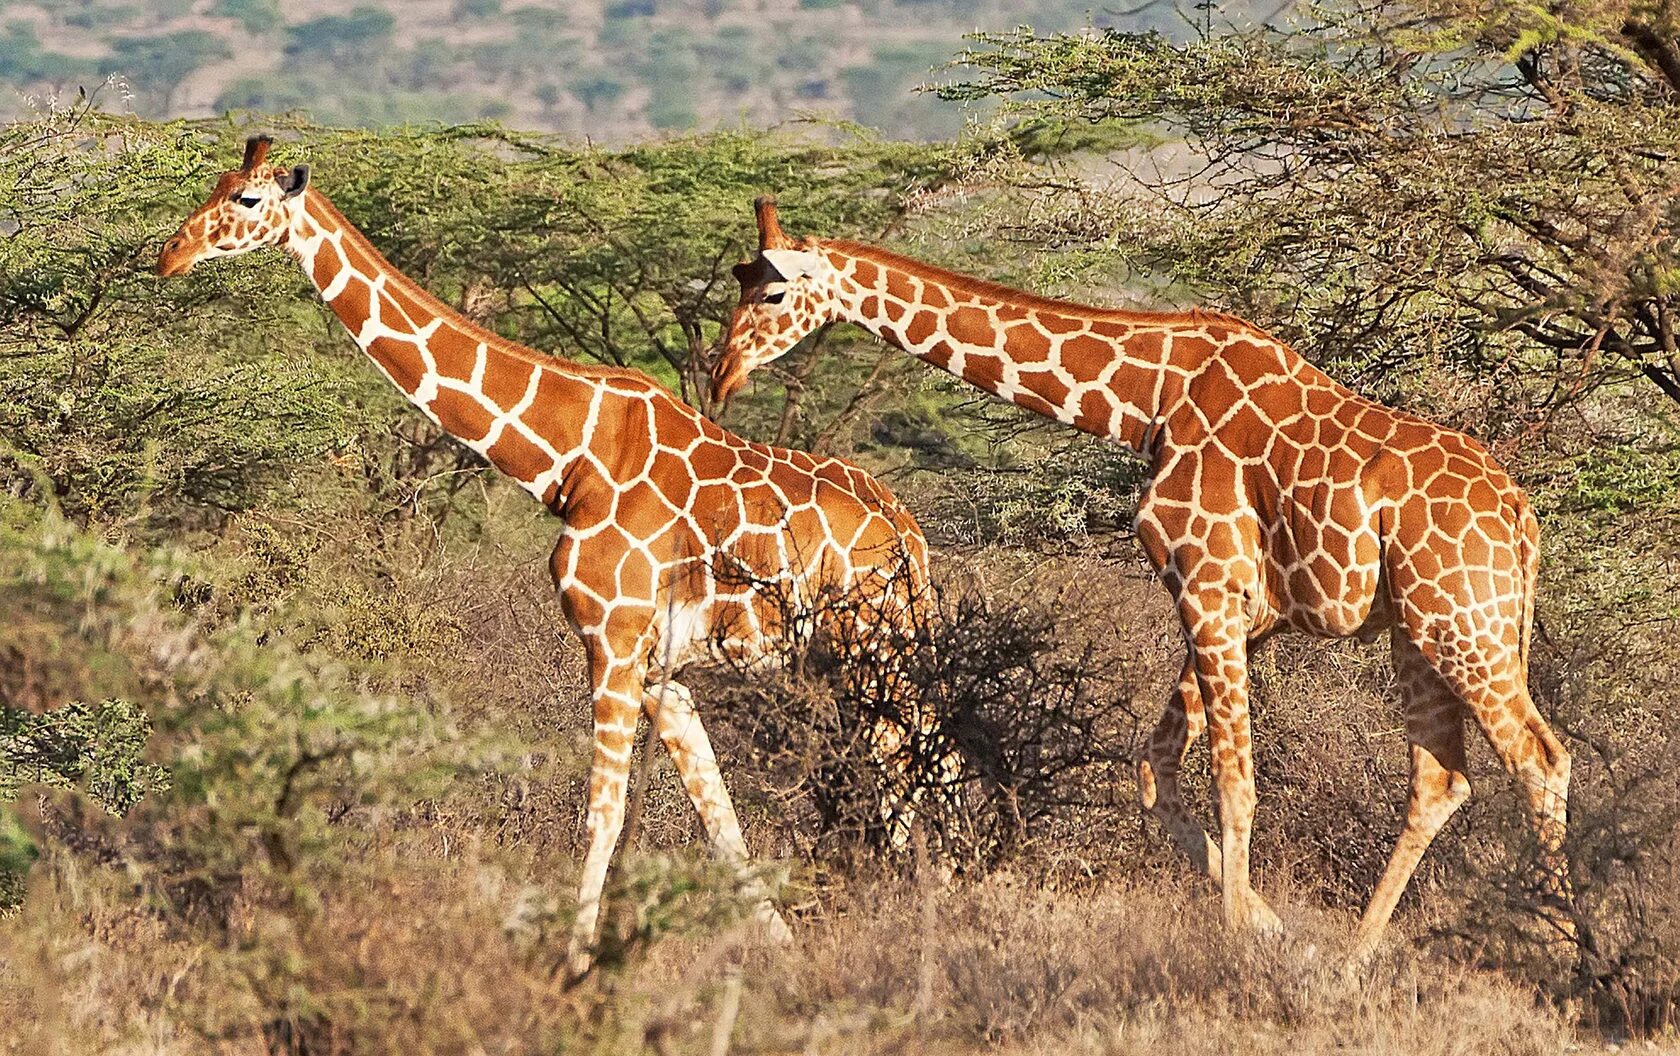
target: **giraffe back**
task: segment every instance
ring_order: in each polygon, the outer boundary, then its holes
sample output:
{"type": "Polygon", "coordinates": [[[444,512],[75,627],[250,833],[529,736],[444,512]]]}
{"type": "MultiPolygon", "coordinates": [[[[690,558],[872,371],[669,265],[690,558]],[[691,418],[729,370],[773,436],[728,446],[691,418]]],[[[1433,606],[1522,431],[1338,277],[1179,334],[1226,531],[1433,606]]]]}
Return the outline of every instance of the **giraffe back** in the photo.
{"type": "Polygon", "coordinates": [[[845,621],[850,635],[863,626],[907,619],[909,606],[928,588],[928,548],[916,520],[887,487],[848,461],[749,442],[721,428],[644,376],[628,373],[601,380],[602,395],[591,401],[595,422],[585,462],[594,470],[559,499],[566,530],[553,567],[571,616],[582,634],[640,635],[638,617],[616,626],[612,613],[654,611],[655,638],[644,643],[657,661],[673,665],[705,655],[760,656],[826,622],[845,621]]]}

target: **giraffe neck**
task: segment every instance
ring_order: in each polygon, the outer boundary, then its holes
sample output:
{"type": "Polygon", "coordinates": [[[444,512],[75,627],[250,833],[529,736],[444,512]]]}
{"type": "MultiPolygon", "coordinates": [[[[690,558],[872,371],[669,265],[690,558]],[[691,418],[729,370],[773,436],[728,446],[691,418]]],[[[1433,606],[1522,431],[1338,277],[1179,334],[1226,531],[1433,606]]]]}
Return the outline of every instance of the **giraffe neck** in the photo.
{"type": "Polygon", "coordinates": [[[1163,417],[1181,397],[1189,371],[1220,341],[1209,330],[1228,330],[1239,321],[1208,313],[1157,313],[1110,310],[1047,299],[928,265],[872,246],[827,239],[817,246],[838,272],[841,317],[867,329],[889,343],[1007,401],[1147,453],[1163,417]]]}
{"type": "Polygon", "coordinates": [[[532,352],[473,323],[395,269],[323,195],[310,188],[293,215],[287,249],[295,255],[329,307],[378,368],[428,418],[511,477],[547,505],[558,508],[602,387],[589,368],[532,352]]]}

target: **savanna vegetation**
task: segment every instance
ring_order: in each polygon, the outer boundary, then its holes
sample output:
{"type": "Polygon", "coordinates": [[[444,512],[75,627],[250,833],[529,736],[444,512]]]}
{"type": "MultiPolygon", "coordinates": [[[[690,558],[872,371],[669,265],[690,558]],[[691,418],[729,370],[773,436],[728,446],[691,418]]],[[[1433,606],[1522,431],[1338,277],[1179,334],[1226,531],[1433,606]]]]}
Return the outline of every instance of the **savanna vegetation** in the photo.
{"type": "MultiPolygon", "coordinates": [[[[1546,539],[1531,683],[1576,760],[1569,843],[1579,939],[1562,942],[1538,911],[1519,797],[1478,741],[1474,795],[1430,851],[1378,960],[1349,975],[1339,959],[1400,823],[1407,762],[1384,646],[1281,638],[1256,655],[1257,882],[1290,927],[1274,942],[1223,931],[1216,897],[1135,807],[1130,755],[1153,722],[1181,656],[1170,612],[1128,533],[1141,467],[1111,448],[998,405],[845,328],[819,334],[716,416],[743,435],[852,456],[891,483],[929,529],[944,594],[924,613],[929,649],[910,673],[963,752],[961,797],[930,800],[909,853],[887,850],[858,722],[869,684],[816,645],[774,676],[718,670],[693,680],[755,851],[796,928],[792,948],[756,945],[733,871],[708,864],[686,799],[661,753],[644,753],[598,967],[576,984],[562,970],[583,821],[589,728],[584,676],[546,576],[555,522],[408,407],[353,348],[290,261],[273,253],[210,263],[167,283],[148,274],[159,243],[239,154],[248,120],[155,121],[80,109],[40,112],[0,131],[0,1051],[51,1053],[999,1052],[1556,1052],[1630,1042],[1673,1045],[1680,1022],[1680,740],[1675,703],[1680,465],[1674,226],[1680,18],[1664,4],[1348,3],[1294,23],[1179,42],[1117,32],[981,36],[944,94],[1001,106],[1002,121],[947,144],[730,132],[603,149],[489,124],[355,131],[266,116],[278,163],[310,162],[314,179],[402,270],[483,323],[543,351],[645,369],[696,404],[752,230],[750,198],[776,190],[789,229],[889,242],[918,256],[1057,293],[1144,305],[1198,302],[1245,313],[1363,392],[1470,431],[1494,449],[1535,499],[1546,539]]],[[[1191,755],[1189,790],[1207,803],[1205,749],[1191,755]]]]}

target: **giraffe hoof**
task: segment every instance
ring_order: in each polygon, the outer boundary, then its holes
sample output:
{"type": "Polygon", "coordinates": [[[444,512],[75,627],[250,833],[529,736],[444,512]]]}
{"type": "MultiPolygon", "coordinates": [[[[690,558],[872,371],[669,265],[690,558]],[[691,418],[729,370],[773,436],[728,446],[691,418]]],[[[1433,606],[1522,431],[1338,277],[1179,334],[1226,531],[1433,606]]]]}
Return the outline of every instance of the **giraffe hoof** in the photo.
{"type": "Polygon", "coordinates": [[[1376,955],[1376,946],[1359,943],[1342,960],[1339,966],[1339,975],[1346,984],[1358,984],[1366,977],[1376,955]]]}
{"type": "Polygon", "coordinates": [[[1248,929],[1257,935],[1272,939],[1281,937],[1285,931],[1282,921],[1268,905],[1258,896],[1251,893],[1248,897],[1247,912],[1245,923],[1248,929]]]}
{"type": "Polygon", "coordinates": [[[777,910],[766,901],[759,906],[755,914],[761,938],[766,944],[779,947],[790,945],[793,941],[792,932],[785,920],[777,910]]]}
{"type": "Polygon", "coordinates": [[[566,961],[566,985],[574,986],[583,980],[588,974],[593,965],[593,957],[587,950],[579,951],[575,949],[568,953],[566,961]]]}

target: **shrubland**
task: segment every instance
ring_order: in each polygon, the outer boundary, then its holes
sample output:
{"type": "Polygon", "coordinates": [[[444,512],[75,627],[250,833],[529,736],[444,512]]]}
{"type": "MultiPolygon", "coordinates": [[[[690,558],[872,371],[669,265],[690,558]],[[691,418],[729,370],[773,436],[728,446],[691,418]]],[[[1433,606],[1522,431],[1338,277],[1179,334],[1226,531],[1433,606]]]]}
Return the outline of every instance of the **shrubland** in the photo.
{"type": "MultiPolygon", "coordinates": [[[[1013,129],[940,147],[727,133],[619,149],[581,148],[491,125],[362,133],[276,119],[276,161],[309,161],[319,186],[398,266],[487,326],[548,352],[643,368],[691,399],[734,295],[726,269],[747,250],[753,194],[777,191],[790,230],[884,240],[940,262],[1106,300],[1199,296],[1252,313],[1352,383],[1482,435],[1536,498],[1547,540],[1532,668],[1535,695],[1577,758],[1569,846],[1581,940],[1562,944],[1537,912],[1518,797],[1482,747],[1473,762],[1477,794],[1436,842],[1377,961],[1349,974],[1339,958],[1400,822],[1405,748],[1381,646],[1282,639],[1257,653],[1258,881],[1290,927],[1275,943],[1222,931],[1216,898],[1136,809],[1129,757],[1154,721],[1181,656],[1169,606],[1126,533],[1141,470],[1109,449],[998,408],[843,329],[824,333],[719,417],[752,437],[849,454],[883,476],[917,510],[940,552],[912,679],[964,761],[958,793],[929,789],[908,851],[881,838],[876,775],[857,736],[870,682],[816,641],[774,674],[717,669],[692,680],[757,856],[796,926],[790,949],[755,944],[731,872],[709,865],[675,774],[656,756],[613,877],[600,966],[576,984],[563,971],[588,757],[587,686],[543,568],[557,525],[404,405],[360,359],[289,262],[273,254],[209,264],[171,283],[145,273],[158,243],[235,158],[247,128],[228,121],[152,123],[91,112],[48,113],[0,131],[0,596],[0,899],[0,1045],[22,1052],[967,1052],[1550,1052],[1636,1037],[1672,1041],[1680,989],[1674,664],[1677,502],[1673,407],[1630,345],[1564,355],[1499,315],[1437,300],[1451,284],[1426,274],[1362,330],[1353,291],[1382,278],[1381,225],[1348,206],[1327,258],[1304,256],[1311,239],[1258,238],[1239,262],[1212,251],[1219,225],[1284,224],[1302,205],[1286,187],[1186,209],[1158,228],[1128,199],[1096,199],[1089,150],[1141,151],[1166,128],[1161,112],[1107,113],[1114,77],[1181,76],[1159,41],[1011,37],[993,45],[1057,60],[1011,66],[1066,76],[1098,112],[1028,113],[1013,129]]],[[[1590,309],[1551,301],[1526,318],[1556,328],[1590,309]]],[[[1205,751],[1192,753],[1187,792],[1207,803],[1205,751]]],[[[1221,44],[1293,62],[1281,42],[1221,44]]],[[[986,92],[1046,86],[999,79],[986,92]]]]}

